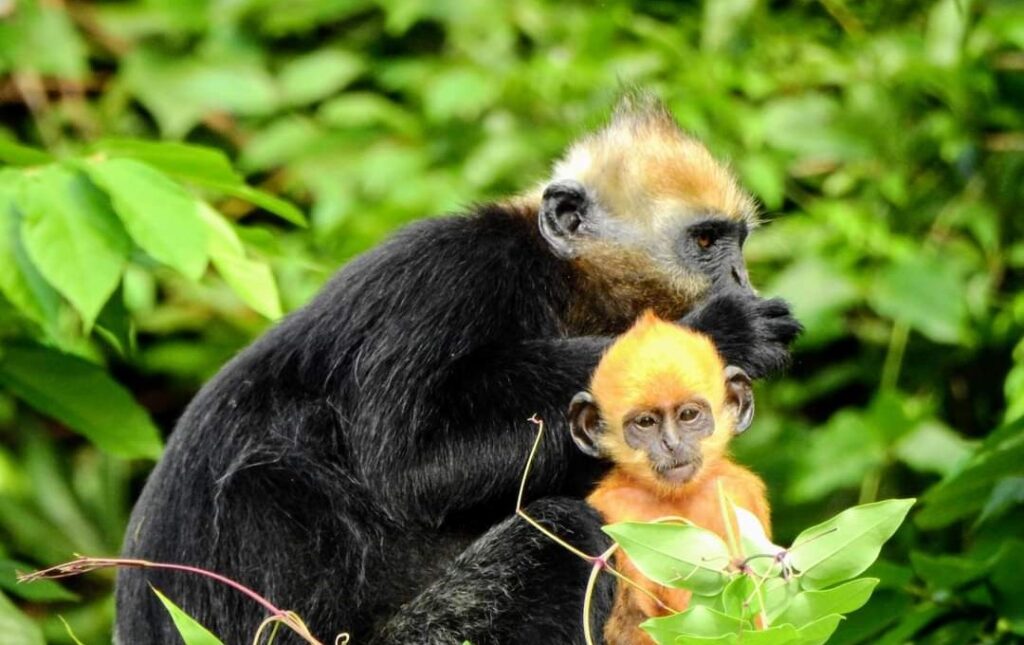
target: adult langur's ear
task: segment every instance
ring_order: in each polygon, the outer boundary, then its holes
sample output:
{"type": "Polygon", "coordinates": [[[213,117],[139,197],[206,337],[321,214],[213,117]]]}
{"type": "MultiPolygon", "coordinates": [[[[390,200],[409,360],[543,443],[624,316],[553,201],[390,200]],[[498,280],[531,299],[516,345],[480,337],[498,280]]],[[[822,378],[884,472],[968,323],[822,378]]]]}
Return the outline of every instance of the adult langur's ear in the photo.
{"type": "Polygon", "coordinates": [[[599,447],[598,440],[601,430],[601,421],[599,411],[590,393],[582,391],[574,396],[571,402],[568,415],[571,435],[575,443],[583,453],[593,457],[601,457],[602,453],[599,447]]]}
{"type": "Polygon", "coordinates": [[[730,365],[725,368],[726,392],[726,402],[734,411],[735,421],[734,434],[740,434],[750,426],[754,416],[755,404],[751,380],[747,373],[739,367],[730,365]]]}
{"type": "Polygon", "coordinates": [[[544,191],[538,221],[541,234],[556,255],[564,259],[570,259],[576,255],[575,242],[579,236],[578,231],[588,214],[590,203],[584,186],[575,180],[559,180],[548,185],[544,191]]]}

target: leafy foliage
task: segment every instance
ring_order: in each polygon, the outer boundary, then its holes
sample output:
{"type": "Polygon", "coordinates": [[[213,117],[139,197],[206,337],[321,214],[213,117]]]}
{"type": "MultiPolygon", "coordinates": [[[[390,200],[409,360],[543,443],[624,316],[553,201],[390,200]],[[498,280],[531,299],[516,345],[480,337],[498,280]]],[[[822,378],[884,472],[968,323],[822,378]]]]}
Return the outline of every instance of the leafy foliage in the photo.
{"type": "Polygon", "coordinates": [[[867,602],[880,579],[856,577],[875,561],[882,547],[902,523],[915,500],[891,500],[852,507],[829,520],[803,531],[788,550],[761,541],[764,531],[754,516],[723,501],[722,507],[737,517],[723,518],[724,524],[738,524],[741,540],[731,548],[712,532],[696,526],[664,523],[620,523],[605,528],[644,575],[662,585],[686,589],[693,593],[690,607],[681,612],[644,621],[642,627],[658,643],[702,642],[810,645],[827,641],[845,615],[858,609],[867,602]]]}
{"type": "MultiPolygon", "coordinates": [[[[758,420],[736,445],[740,457],[764,475],[772,493],[777,538],[789,544],[803,528],[858,502],[916,495],[921,505],[866,574],[881,580],[867,604],[838,625],[831,642],[1008,642],[1024,634],[1024,585],[1015,574],[1024,546],[1024,462],[1020,458],[1024,409],[1024,219],[1023,7],[1013,0],[835,1],[817,3],[720,0],[703,2],[388,2],[141,0],[93,3],[13,0],[0,4],[0,309],[0,556],[32,566],[66,560],[71,553],[113,553],[118,549],[128,506],[175,418],[199,384],[278,315],[303,304],[337,266],[410,220],[530,186],[569,140],[603,118],[621,82],[648,86],[663,95],[683,125],[724,156],[763,203],[767,221],[746,245],[753,280],[766,294],[786,296],[807,328],[788,377],[758,386],[758,420]]],[[[110,579],[68,583],[80,600],[28,597],[3,585],[0,621],[23,642],[71,643],[60,613],[85,643],[110,640],[110,579]]],[[[829,633],[827,620],[809,631],[829,633]]]]}
{"type": "Polygon", "coordinates": [[[214,635],[201,624],[190,616],[158,590],[154,588],[152,590],[157,596],[170,615],[182,639],[186,645],[223,645],[221,640],[214,635]]]}

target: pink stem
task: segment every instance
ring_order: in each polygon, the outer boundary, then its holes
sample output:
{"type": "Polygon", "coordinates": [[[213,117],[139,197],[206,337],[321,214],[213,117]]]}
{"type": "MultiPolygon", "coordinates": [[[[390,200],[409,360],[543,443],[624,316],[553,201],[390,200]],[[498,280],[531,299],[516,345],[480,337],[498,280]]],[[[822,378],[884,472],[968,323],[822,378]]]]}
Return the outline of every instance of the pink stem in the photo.
{"type": "Polygon", "coordinates": [[[199,575],[216,580],[246,595],[261,605],[273,615],[288,619],[287,613],[275,606],[266,599],[253,590],[235,581],[214,572],[193,566],[154,562],[135,559],[81,557],[77,560],[32,573],[18,578],[22,582],[45,578],[54,578],[80,574],[95,568],[124,567],[155,568],[183,571],[199,575]]]}

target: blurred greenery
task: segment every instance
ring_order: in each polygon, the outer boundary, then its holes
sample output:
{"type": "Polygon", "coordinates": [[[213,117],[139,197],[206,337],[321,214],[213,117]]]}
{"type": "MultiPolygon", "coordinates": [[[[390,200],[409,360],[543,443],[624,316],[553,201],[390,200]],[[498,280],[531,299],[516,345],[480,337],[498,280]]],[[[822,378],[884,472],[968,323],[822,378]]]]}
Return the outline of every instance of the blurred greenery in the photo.
{"type": "Polygon", "coordinates": [[[663,95],[681,123],[731,164],[764,205],[766,225],[747,244],[752,277],[766,294],[788,297],[807,328],[788,376],[758,386],[758,419],[736,448],[769,481],[778,542],[852,504],[897,496],[922,499],[869,574],[882,580],[869,604],[842,623],[832,642],[1009,643],[1024,636],[1024,422],[1024,269],[1024,5],[1017,0],[864,0],[571,2],[458,0],[136,0],[132,1],[0,0],[0,231],[0,631],[10,643],[72,642],[59,614],[85,643],[109,641],[112,577],[98,574],[57,584],[14,585],[12,572],[63,561],[74,553],[115,554],[130,504],[174,420],[202,382],[281,313],[304,304],[337,266],[409,221],[531,186],[568,141],[602,120],[622,84],[639,84],[663,95]]]}

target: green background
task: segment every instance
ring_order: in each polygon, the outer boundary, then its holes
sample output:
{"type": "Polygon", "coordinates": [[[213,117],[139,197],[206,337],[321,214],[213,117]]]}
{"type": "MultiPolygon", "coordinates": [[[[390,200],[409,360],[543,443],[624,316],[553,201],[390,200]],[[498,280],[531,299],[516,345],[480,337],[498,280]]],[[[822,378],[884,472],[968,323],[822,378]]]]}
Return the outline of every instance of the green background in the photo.
{"type": "Polygon", "coordinates": [[[786,297],[806,327],[788,376],[758,385],[758,417],[737,445],[738,456],[767,478],[779,541],[784,544],[803,528],[859,501],[912,496],[922,499],[872,572],[883,580],[869,605],[846,620],[832,642],[1010,642],[1024,634],[1024,425],[1007,423],[1024,414],[1024,4],[1012,1],[764,1],[650,2],[273,0],[92,2],[0,0],[0,186],[0,626],[7,643],[69,642],[60,614],[87,644],[109,641],[112,573],[97,573],[56,586],[14,586],[13,572],[62,562],[75,553],[116,554],[129,506],[176,418],[198,386],[280,314],[301,306],[339,265],[409,221],[531,187],[568,142],[603,121],[622,85],[637,84],[663,96],[680,122],[729,163],[763,205],[765,224],[746,248],[753,280],[765,294],[786,297]],[[170,143],[146,146],[138,139],[210,145],[225,157],[170,143]]]}

